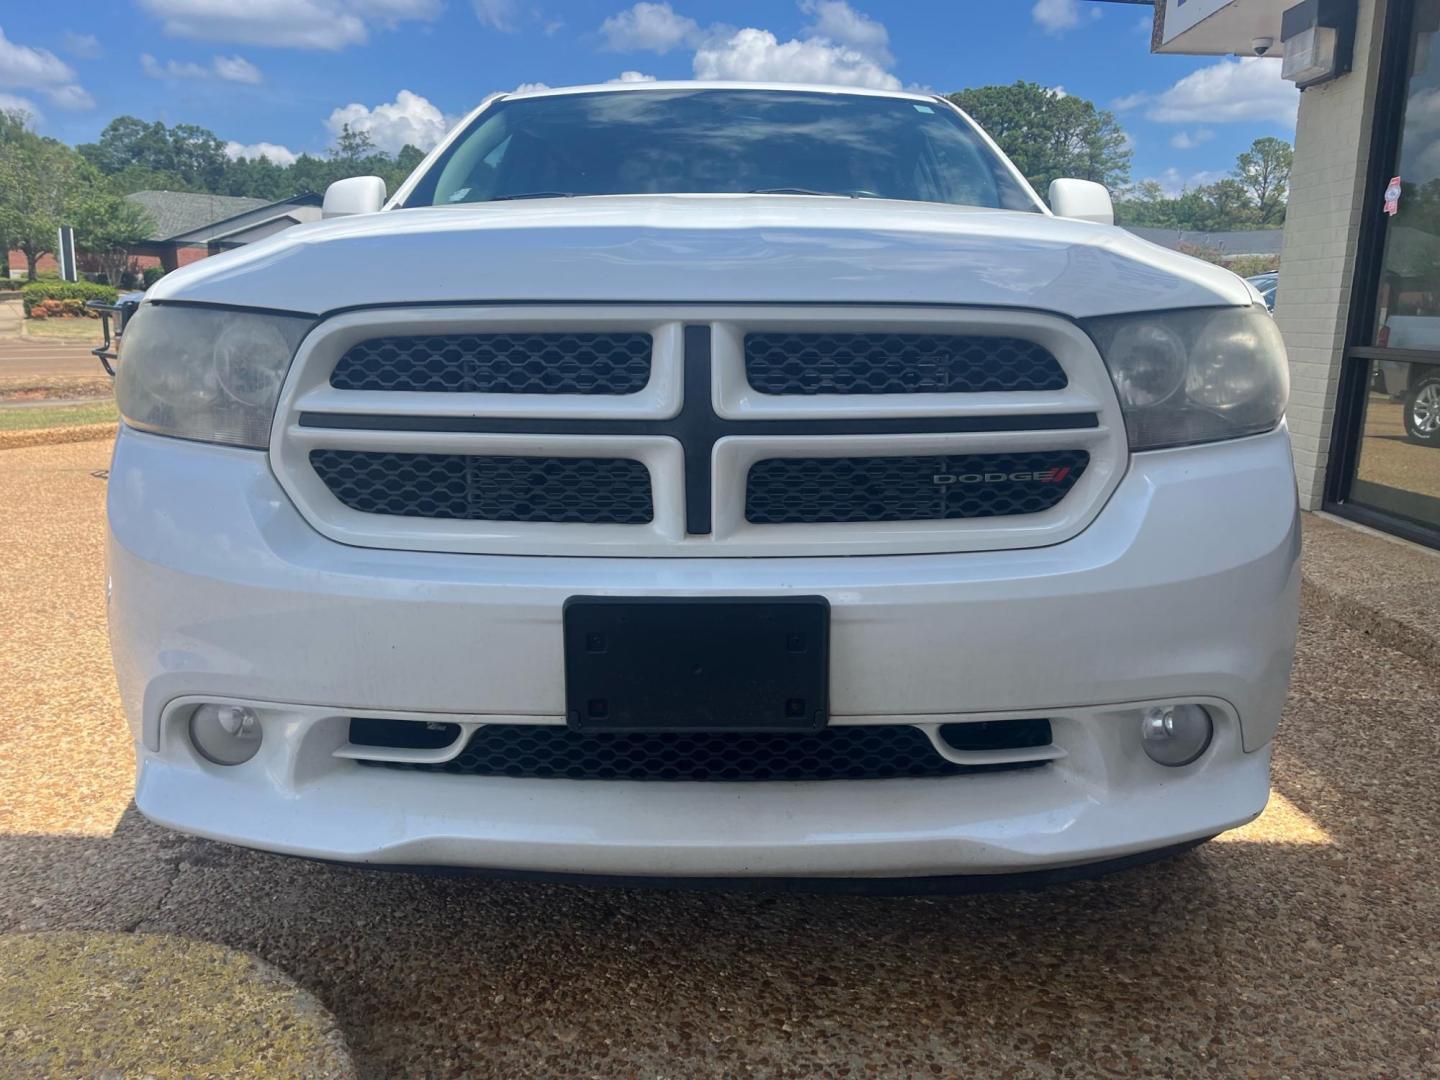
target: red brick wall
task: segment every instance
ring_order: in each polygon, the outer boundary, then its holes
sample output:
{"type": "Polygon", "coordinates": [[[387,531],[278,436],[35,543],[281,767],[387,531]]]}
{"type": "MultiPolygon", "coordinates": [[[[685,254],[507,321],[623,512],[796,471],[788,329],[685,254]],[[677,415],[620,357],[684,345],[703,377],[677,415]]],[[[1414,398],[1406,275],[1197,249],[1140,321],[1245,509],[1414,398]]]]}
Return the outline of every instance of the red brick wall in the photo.
{"type": "MultiPolygon", "coordinates": [[[[26,274],[28,265],[24,253],[18,250],[14,250],[9,253],[9,265],[12,276],[22,277],[26,274]]],[[[59,266],[53,255],[45,254],[37,261],[37,271],[44,272],[58,272],[59,266]]]]}
{"type": "Polygon", "coordinates": [[[206,246],[177,246],[176,250],[178,266],[184,266],[202,259],[208,256],[209,252],[206,246]]]}
{"type": "MultiPolygon", "coordinates": [[[[27,264],[23,252],[17,251],[9,252],[9,264],[12,275],[17,278],[24,277],[27,271],[27,264]]],[[[157,267],[165,265],[160,256],[149,254],[138,254],[131,257],[132,261],[142,270],[149,267],[157,267]]],[[[58,272],[59,266],[53,255],[47,254],[38,259],[37,272],[58,272]]],[[[180,252],[179,264],[183,265],[207,254],[207,249],[203,247],[189,249],[185,249],[180,252]]],[[[172,261],[171,269],[175,268],[172,261]]]]}

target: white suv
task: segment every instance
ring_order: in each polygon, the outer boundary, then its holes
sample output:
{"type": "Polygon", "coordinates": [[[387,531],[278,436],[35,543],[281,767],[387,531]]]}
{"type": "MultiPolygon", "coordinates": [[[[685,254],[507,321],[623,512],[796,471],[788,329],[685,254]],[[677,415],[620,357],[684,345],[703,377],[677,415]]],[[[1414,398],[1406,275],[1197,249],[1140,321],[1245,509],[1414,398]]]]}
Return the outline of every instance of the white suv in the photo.
{"type": "Polygon", "coordinates": [[[1296,494],[1286,430],[1287,365],[1273,321],[1242,279],[1114,229],[1103,188],[1057,180],[1047,208],[983,132],[941,97],[830,88],[658,83],[502,95],[466,118],[386,204],[376,178],[341,181],[326,196],[330,217],[166,276],[131,320],[120,356],[118,437],[109,487],[111,627],[116,668],[138,751],[137,807],[153,820],[198,835],[321,859],[621,876],[891,878],[1069,872],[1170,851],[1252,820],[1266,804],[1271,747],[1293,657],[1298,595],[1296,494]]]}

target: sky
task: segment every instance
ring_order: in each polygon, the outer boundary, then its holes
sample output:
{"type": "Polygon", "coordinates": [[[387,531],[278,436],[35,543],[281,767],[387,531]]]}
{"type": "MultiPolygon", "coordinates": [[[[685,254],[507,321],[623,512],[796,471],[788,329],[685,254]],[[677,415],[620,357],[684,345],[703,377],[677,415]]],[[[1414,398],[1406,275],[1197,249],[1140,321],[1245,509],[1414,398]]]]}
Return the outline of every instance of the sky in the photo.
{"type": "Polygon", "coordinates": [[[1219,179],[1254,138],[1270,134],[1292,140],[1299,92],[1280,79],[1278,59],[1157,56],[1149,53],[1150,7],[1093,0],[726,0],[624,3],[620,0],[71,0],[63,5],[16,3],[0,7],[0,108],[23,108],[33,116],[36,130],[73,144],[93,140],[115,115],[206,126],[227,142],[231,155],[265,153],[282,163],[301,152],[324,153],[343,123],[368,132],[379,147],[393,151],[409,141],[429,150],[453,122],[491,92],[538,84],[562,86],[630,79],[705,78],[830,83],[946,91],[1026,79],[1113,110],[1133,143],[1133,181],[1155,179],[1171,192],[1219,179]]]}

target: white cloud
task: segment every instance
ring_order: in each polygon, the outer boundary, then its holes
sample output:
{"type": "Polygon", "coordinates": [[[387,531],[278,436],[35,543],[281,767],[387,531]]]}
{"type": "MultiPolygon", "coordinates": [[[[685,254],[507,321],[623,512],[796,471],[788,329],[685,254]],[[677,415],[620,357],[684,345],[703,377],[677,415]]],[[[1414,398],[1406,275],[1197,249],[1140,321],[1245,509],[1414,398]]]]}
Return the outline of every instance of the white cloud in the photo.
{"type": "Polygon", "coordinates": [[[93,107],[95,101],[78,83],[73,69],[49,50],[27,46],[8,40],[0,27],[0,87],[22,88],[37,91],[45,95],[52,104],[65,109],[80,109],[93,107]]]}
{"type": "Polygon", "coordinates": [[[696,78],[723,81],[760,81],[827,84],[899,89],[902,82],[887,70],[892,61],[888,32],[883,24],[853,9],[845,0],[798,0],[799,7],[811,20],[802,37],[781,42],[773,32],[753,27],[737,29],[717,23],[704,28],[691,18],[676,13],[669,3],[641,2],[605,20],[600,29],[606,48],[617,51],[651,51],[662,54],[683,47],[695,49],[691,67],[696,78]]]}
{"type": "Polygon", "coordinates": [[[138,0],[142,9],[161,21],[163,31],[172,36],[211,41],[310,49],[336,50],[367,41],[371,21],[387,27],[406,20],[427,20],[435,18],[441,10],[441,0],[138,0]]]}
{"type": "Polygon", "coordinates": [[[1294,85],[1281,79],[1279,61],[1252,57],[1225,59],[1187,75],[1160,94],[1137,99],[1135,94],[1123,100],[1128,104],[1119,107],[1132,107],[1142,101],[1148,101],[1147,118],[1161,122],[1188,123],[1215,123],[1263,120],[1294,127],[1300,94],[1294,85]]]}
{"type": "Polygon", "coordinates": [[[212,64],[215,75],[221,80],[249,84],[259,84],[262,80],[261,73],[255,65],[237,55],[228,57],[216,56],[212,64]]]}
{"type": "Polygon", "coordinates": [[[254,85],[262,82],[261,71],[250,62],[239,56],[216,56],[209,67],[195,62],[170,60],[163,64],[148,53],[140,56],[140,66],[147,76],[158,79],[194,79],[201,80],[210,79],[254,85]]]}
{"type": "Polygon", "coordinates": [[[518,28],[518,13],[516,0],[471,0],[474,11],[481,23],[503,32],[515,32],[518,28]]]}
{"type": "Polygon", "coordinates": [[[408,143],[427,151],[436,146],[451,125],[442,112],[427,99],[408,90],[400,90],[394,102],[368,107],[355,102],[333,110],[325,124],[332,134],[338,135],[347,123],[352,130],[368,134],[378,149],[394,154],[408,143]]]}
{"type": "Polygon", "coordinates": [[[103,49],[97,36],[90,34],[81,34],[71,31],[66,31],[62,37],[62,45],[63,49],[73,55],[83,59],[94,59],[103,55],[103,49]]]}
{"type": "Polygon", "coordinates": [[[81,110],[93,108],[96,104],[94,98],[84,88],[77,84],[68,84],[59,87],[43,90],[50,102],[59,108],[71,110],[81,110]]]}
{"type": "Polygon", "coordinates": [[[888,30],[883,24],[853,9],[843,0],[800,0],[800,10],[812,16],[812,22],[807,28],[807,35],[850,47],[886,65],[892,63],[894,58],[890,51],[888,30]]]}
{"type": "Polygon", "coordinates": [[[676,14],[669,3],[639,2],[628,10],[609,17],[601,25],[600,32],[604,36],[606,48],[613,51],[651,51],[662,54],[678,47],[698,45],[704,36],[699,25],[694,19],[676,14]]]}
{"type": "Polygon", "coordinates": [[[513,92],[519,94],[551,89],[549,85],[542,82],[526,82],[518,85],[513,92]]]}
{"type": "MultiPolygon", "coordinates": [[[[1082,21],[1082,10],[1079,0],[1036,0],[1031,12],[1034,22],[1048,34],[1059,35],[1078,26],[1082,21]]],[[[1100,10],[1092,5],[1088,5],[1083,9],[1092,20],[1101,16],[1100,10]]]]}
{"type": "Polygon", "coordinates": [[[1200,128],[1192,132],[1182,131],[1173,135],[1169,141],[1171,146],[1177,149],[1186,150],[1193,149],[1213,139],[1215,133],[1212,129],[1200,128]]]}
{"type": "Polygon", "coordinates": [[[1211,184],[1225,178],[1228,174],[1222,171],[1205,170],[1184,174],[1174,167],[1170,167],[1157,177],[1146,178],[1159,183],[1166,196],[1173,198],[1189,190],[1211,184]]]}
{"type": "Polygon", "coordinates": [[[884,89],[900,89],[901,81],[870,57],[852,48],[817,39],[779,41],[772,32],[752,28],[738,30],[727,39],[710,41],[697,50],[693,62],[694,75],[700,79],[735,81],[765,81],[860,86],[884,89]]]}
{"type": "Polygon", "coordinates": [[[1063,99],[1069,96],[1063,85],[1056,85],[1056,86],[1048,88],[1048,92],[1051,97],[1058,100],[1063,99]]]}
{"type": "Polygon", "coordinates": [[[233,141],[225,143],[224,152],[232,160],[240,158],[257,159],[263,156],[278,165],[287,166],[293,163],[299,155],[283,145],[266,142],[260,142],[252,144],[243,144],[233,141]]]}
{"type": "Polygon", "coordinates": [[[0,111],[11,112],[19,112],[28,116],[32,125],[43,120],[43,116],[39,109],[29,100],[21,97],[0,92],[0,111]]]}
{"type": "Polygon", "coordinates": [[[606,81],[610,83],[639,83],[656,81],[656,77],[652,75],[646,74],[633,70],[629,70],[622,72],[618,77],[606,81]]]}

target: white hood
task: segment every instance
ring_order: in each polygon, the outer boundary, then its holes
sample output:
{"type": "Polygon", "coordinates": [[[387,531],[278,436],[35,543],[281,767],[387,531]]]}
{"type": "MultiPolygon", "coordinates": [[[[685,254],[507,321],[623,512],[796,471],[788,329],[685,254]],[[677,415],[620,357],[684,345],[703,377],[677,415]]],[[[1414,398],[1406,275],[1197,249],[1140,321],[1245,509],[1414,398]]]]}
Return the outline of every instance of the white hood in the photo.
{"type": "Polygon", "coordinates": [[[169,274],[150,290],[148,299],[204,302],[324,314],[345,308],[403,303],[544,301],[958,304],[1047,310],[1076,318],[1153,309],[1249,304],[1254,301],[1243,280],[1220,268],[1151,244],[1120,229],[1027,213],[894,201],[795,196],[674,195],[585,197],[396,210],[305,225],[169,274]]]}

